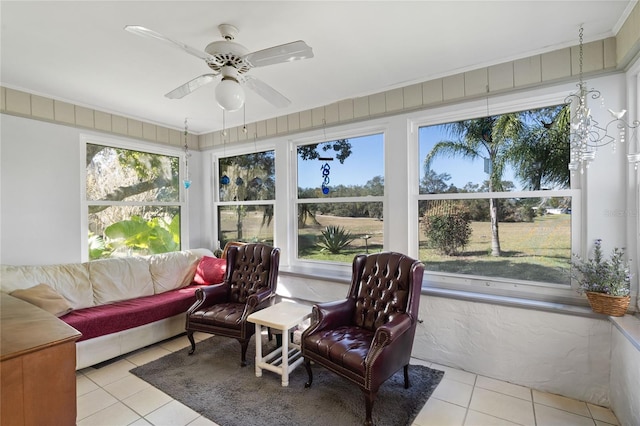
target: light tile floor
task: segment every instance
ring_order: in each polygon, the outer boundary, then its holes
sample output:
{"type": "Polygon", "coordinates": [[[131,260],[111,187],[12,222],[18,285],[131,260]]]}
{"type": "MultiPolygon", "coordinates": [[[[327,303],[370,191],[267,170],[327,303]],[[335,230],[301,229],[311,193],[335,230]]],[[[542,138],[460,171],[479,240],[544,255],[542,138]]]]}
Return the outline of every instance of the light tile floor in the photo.
{"type": "MultiPolygon", "coordinates": [[[[557,395],[541,392],[528,388],[440,365],[415,359],[411,362],[445,371],[445,376],[414,421],[414,426],[511,426],[515,425],[534,426],[597,426],[618,425],[617,419],[609,409],[557,395]]],[[[216,424],[131,374],[128,370],[190,345],[186,336],[180,336],[133,353],[101,368],[90,367],[77,372],[77,426],[155,425],[160,426],[210,426],[216,424]]],[[[197,341],[210,337],[206,334],[194,333],[197,341]]]]}

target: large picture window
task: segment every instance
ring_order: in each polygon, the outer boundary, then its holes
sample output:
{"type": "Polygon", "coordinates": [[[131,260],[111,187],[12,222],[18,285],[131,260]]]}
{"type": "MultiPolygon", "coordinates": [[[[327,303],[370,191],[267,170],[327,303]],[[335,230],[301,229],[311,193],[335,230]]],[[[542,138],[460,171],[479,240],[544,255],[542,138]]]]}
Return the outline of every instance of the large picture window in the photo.
{"type": "Polygon", "coordinates": [[[355,254],[381,251],[383,247],[384,148],[382,133],[301,145],[297,145],[297,258],[303,260],[351,263],[355,254]]]}
{"type": "Polygon", "coordinates": [[[567,286],[571,285],[568,270],[572,244],[571,223],[575,209],[570,185],[568,129],[569,109],[563,105],[421,127],[419,131],[419,161],[420,173],[418,204],[419,256],[435,278],[454,275],[459,277],[504,279],[511,282],[528,281],[567,286]]]}
{"type": "Polygon", "coordinates": [[[217,209],[218,231],[218,240],[221,248],[229,241],[260,242],[273,245],[274,239],[273,225],[275,196],[275,154],[273,150],[254,153],[218,158],[218,198],[217,209]]]}
{"type": "Polygon", "coordinates": [[[181,238],[180,165],[179,157],[91,143],[86,143],[85,179],[86,201],[88,212],[88,243],[89,259],[94,259],[115,256],[144,255],[181,250],[181,238]]]}

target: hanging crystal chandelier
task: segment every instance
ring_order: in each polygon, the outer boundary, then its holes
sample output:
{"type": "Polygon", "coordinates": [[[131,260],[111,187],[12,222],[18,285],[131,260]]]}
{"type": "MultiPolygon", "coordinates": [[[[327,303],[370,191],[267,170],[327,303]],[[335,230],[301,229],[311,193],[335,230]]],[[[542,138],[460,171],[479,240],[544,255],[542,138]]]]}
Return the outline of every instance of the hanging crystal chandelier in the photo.
{"type": "MultiPolygon", "coordinates": [[[[588,105],[588,99],[601,100],[601,106],[604,107],[604,101],[599,90],[587,87],[587,83],[583,79],[583,27],[579,28],[579,77],[578,90],[565,97],[565,102],[575,108],[570,127],[570,143],[571,147],[569,169],[573,171],[578,170],[582,173],[595,158],[598,148],[611,144],[615,152],[616,142],[625,143],[628,134],[631,133],[631,142],[637,141],[638,128],[640,124],[638,120],[629,123],[624,118],[626,110],[616,111],[607,109],[613,118],[603,127],[591,114],[591,110],[588,105]],[[614,132],[614,128],[616,133],[611,136],[609,132],[614,132]]],[[[628,154],[629,162],[635,163],[636,171],[640,162],[640,154],[628,154]]]]}

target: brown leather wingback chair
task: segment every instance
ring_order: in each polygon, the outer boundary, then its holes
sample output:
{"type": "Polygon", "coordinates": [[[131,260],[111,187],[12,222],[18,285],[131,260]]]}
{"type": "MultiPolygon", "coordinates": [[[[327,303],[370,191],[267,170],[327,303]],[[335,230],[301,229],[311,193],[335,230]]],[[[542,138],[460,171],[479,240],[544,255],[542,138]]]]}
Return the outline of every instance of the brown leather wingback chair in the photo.
{"type": "Polygon", "coordinates": [[[422,263],[399,253],[385,252],[377,254],[358,255],[354,258],[352,277],[347,299],[339,301],[313,305],[311,326],[302,334],[301,349],[309,379],[305,386],[310,388],[313,378],[311,366],[312,361],[355,383],[365,393],[366,416],[365,425],[372,425],[372,409],[378,390],[382,383],[404,366],[404,388],[410,387],[408,369],[416,327],[424,267],[422,263]]]}
{"type": "Polygon", "coordinates": [[[241,366],[246,366],[246,352],[250,340],[255,331],[255,325],[247,322],[247,317],[252,313],[272,304],[275,298],[278,274],[280,249],[263,244],[245,244],[247,245],[229,247],[227,254],[227,267],[223,283],[196,289],[196,301],[188,310],[186,316],[186,326],[187,336],[191,344],[190,356],[195,350],[194,332],[198,331],[237,339],[241,346],[241,366]]]}

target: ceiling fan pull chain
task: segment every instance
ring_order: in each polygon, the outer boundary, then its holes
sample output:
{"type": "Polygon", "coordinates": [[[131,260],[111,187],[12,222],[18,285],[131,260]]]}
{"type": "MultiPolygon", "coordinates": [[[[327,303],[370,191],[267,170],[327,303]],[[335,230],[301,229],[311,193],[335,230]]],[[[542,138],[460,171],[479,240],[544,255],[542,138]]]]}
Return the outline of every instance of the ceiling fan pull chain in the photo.
{"type": "Polygon", "coordinates": [[[222,109],[222,116],[223,128],[221,134],[222,132],[223,139],[227,136],[226,123],[226,113],[225,109],[222,109]]]}
{"type": "Polygon", "coordinates": [[[247,134],[248,131],[246,125],[246,104],[247,103],[243,104],[243,127],[242,129],[243,133],[247,134]]]}

